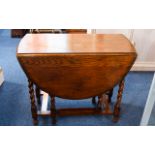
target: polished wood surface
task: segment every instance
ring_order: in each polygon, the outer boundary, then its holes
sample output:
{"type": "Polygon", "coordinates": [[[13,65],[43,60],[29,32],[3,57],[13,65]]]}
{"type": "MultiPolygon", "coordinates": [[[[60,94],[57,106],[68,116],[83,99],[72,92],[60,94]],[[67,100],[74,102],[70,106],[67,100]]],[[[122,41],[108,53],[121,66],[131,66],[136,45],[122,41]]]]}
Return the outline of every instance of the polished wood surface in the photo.
{"type": "Polygon", "coordinates": [[[67,54],[104,54],[108,53],[120,55],[118,54],[131,54],[136,55],[134,47],[132,45],[126,37],[120,34],[112,35],[104,34],[106,35],[100,34],[93,34],[95,35],[89,34],[27,34],[21,41],[18,47],[18,53],[16,54],[27,54],[25,55],[31,54],[31,56],[33,56],[32,54],[60,54],[60,53],[67,54]]]}
{"type": "Polygon", "coordinates": [[[136,57],[136,53],[134,48],[126,38],[122,35],[99,35],[77,34],[27,34],[21,41],[17,50],[17,57],[22,67],[29,78],[43,90],[51,95],[56,96],[67,99],[81,99],[88,98],[93,96],[97,96],[111,89],[123,79],[130,69],[136,57]]]}
{"type": "Polygon", "coordinates": [[[31,103],[32,115],[34,124],[37,124],[37,115],[33,88],[31,84],[36,84],[36,96],[40,105],[39,93],[39,89],[43,90],[49,94],[51,98],[51,108],[49,113],[48,111],[48,115],[51,115],[53,124],[57,123],[56,122],[56,114],[64,115],[69,113],[76,114],[113,114],[114,118],[113,121],[118,121],[120,114],[120,107],[124,85],[124,79],[126,75],[129,71],[133,64],[135,60],[137,55],[135,49],[128,39],[125,36],[117,34],[116,35],[92,34],[27,34],[21,41],[17,49],[17,57],[19,61],[21,66],[26,74],[29,80],[29,88],[31,103]],[[55,97],[60,97],[66,99],[84,99],[92,97],[95,108],[77,109],[62,109],[56,110],[55,97]],[[113,109],[110,105],[112,95],[112,91],[115,85],[119,84],[119,88],[118,93],[117,100],[113,109]],[[95,101],[95,96],[98,96],[98,102],[95,101]]]}

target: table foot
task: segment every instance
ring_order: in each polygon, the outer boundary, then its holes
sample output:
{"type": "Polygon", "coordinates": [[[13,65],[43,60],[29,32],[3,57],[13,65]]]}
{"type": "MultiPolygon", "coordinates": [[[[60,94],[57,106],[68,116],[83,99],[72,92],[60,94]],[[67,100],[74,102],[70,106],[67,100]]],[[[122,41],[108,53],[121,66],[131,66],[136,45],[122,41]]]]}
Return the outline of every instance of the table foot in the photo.
{"type": "Polygon", "coordinates": [[[116,108],[115,111],[115,113],[113,115],[113,122],[116,123],[119,121],[120,115],[120,108],[116,108]]]}
{"type": "Polygon", "coordinates": [[[38,125],[38,120],[33,120],[33,125],[36,126],[38,125]]]}

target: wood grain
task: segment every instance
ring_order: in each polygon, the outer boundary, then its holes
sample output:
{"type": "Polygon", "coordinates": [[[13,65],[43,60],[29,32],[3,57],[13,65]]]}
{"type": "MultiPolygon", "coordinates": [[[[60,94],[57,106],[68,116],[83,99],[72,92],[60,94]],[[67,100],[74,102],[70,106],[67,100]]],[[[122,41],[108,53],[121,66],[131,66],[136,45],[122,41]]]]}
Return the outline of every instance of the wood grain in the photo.
{"type": "Polygon", "coordinates": [[[110,90],[123,79],[130,69],[136,57],[136,53],[134,47],[130,43],[124,36],[120,35],[102,35],[74,34],[70,35],[62,34],[61,35],[57,34],[31,34],[24,37],[18,47],[17,57],[27,76],[44,91],[55,96],[67,99],[82,99],[91,97],[96,96],[110,90]],[[59,53],[55,45],[59,45],[59,53]]]}
{"type": "Polygon", "coordinates": [[[120,34],[114,34],[116,35],[108,34],[110,35],[106,34],[105,35],[101,34],[27,34],[21,41],[18,47],[18,53],[29,54],[27,53],[34,54],[40,53],[43,54],[58,54],[62,53],[67,54],[77,54],[75,53],[84,54],[92,53],[90,54],[97,54],[106,53],[110,54],[118,53],[116,54],[123,53],[135,53],[135,49],[130,42],[126,37],[120,34]]]}
{"type": "MultiPolygon", "coordinates": [[[[122,35],[84,34],[27,34],[21,41],[17,49],[17,57],[22,68],[30,81],[31,81],[42,90],[48,93],[51,97],[51,112],[49,113],[52,117],[52,123],[55,124],[56,122],[56,116],[58,113],[55,106],[55,98],[53,97],[58,97],[66,99],[84,99],[99,96],[99,100],[98,105],[102,108],[84,109],[79,109],[75,110],[71,109],[59,110],[60,115],[72,113],[75,114],[80,114],[84,113],[91,114],[114,114],[114,120],[117,122],[120,114],[120,107],[123,90],[124,83],[122,81],[132,66],[137,56],[135,49],[128,39],[122,35]],[[113,113],[111,110],[110,103],[113,89],[115,85],[119,84],[120,82],[119,89],[117,99],[113,113]]],[[[35,122],[37,122],[36,111],[33,107],[32,115],[35,122]]],[[[34,105],[34,96],[32,99],[33,93],[31,91],[31,104],[34,105]]],[[[95,98],[93,98],[93,102],[95,105],[95,98]]]]}

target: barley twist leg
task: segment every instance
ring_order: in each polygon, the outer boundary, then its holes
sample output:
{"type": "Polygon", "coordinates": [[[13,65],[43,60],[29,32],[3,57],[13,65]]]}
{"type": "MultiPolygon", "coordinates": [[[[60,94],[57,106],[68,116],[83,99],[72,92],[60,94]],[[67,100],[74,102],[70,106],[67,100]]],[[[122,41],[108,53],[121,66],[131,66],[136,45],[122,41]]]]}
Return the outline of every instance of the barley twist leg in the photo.
{"type": "Polygon", "coordinates": [[[110,104],[110,100],[109,95],[105,94],[104,94],[103,98],[103,102],[104,110],[103,110],[106,114],[110,114],[111,112],[110,104]]]}
{"type": "Polygon", "coordinates": [[[33,84],[29,79],[28,82],[29,92],[31,104],[31,111],[33,120],[33,124],[36,125],[38,125],[38,121],[37,108],[35,102],[35,97],[34,93],[33,84]]]}
{"type": "Polygon", "coordinates": [[[103,107],[103,94],[98,96],[97,108],[102,109],[103,107]]]}
{"type": "Polygon", "coordinates": [[[122,97],[124,86],[124,80],[122,80],[119,85],[118,96],[117,94],[117,99],[116,103],[114,107],[113,117],[113,121],[116,122],[119,120],[120,114],[120,108],[122,97]]]}

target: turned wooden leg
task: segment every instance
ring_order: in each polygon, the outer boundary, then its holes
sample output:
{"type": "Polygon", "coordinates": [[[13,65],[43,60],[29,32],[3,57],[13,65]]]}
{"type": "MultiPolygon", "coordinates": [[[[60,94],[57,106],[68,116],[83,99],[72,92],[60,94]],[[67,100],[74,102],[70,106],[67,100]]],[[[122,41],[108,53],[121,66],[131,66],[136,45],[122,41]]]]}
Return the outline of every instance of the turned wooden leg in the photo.
{"type": "Polygon", "coordinates": [[[38,86],[35,87],[37,102],[39,106],[40,105],[41,105],[40,92],[40,90],[38,86]]]}
{"type": "Polygon", "coordinates": [[[56,123],[56,110],[55,101],[55,97],[51,97],[51,110],[52,124],[55,125],[56,123]]]}
{"type": "Polygon", "coordinates": [[[113,94],[113,89],[112,89],[106,93],[104,94],[108,95],[109,99],[110,104],[111,103],[111,99],[113,94]]]}
{"type": "Polygon", "coordinates": [[[107,94],[103,94],[99,96],[98,97],[98,107],[102,109],[103,113],[110,114],[111,114],[110,104],[109,100],[109,96],[107,94]]]}
{"type": "Polygon", "coordinates": [[[113,94],[113,90],[112,88],[109,92],[108,97],[109,95],[109,101],[111,104],[111,99],[113,94]]]}
{"type": "Polygon", "coordinates": [[[111,114],[110,101],[109,95],[104,94],[103,99],[104,110],[102,111],[108,114],[111,114]]]}
{"type": "Polygon", "coordinates": [[[101,96],[98,96],[97,108],[98,108],[102,109],[103,107],[103,95],[99,95],[101,96]]]}
{"type": "Polygon", "coordinates": [[[28,83],[30,97],[31,105],[31,111],[33,120],[33,124],[36,125],[38,125],[38,121],[37,108],[35,102],[35,97],[34,93],[33,84],[29,79],[28,81],[29,85],[28,83]]]}
{"type": "Polygon", "coordinates": [[[124,86],[124,80],[122,80],[119,85],[118,96],[117,94],[117,99],[116,103],[114,107],[113,117],[113,121],[116,122],[119,120],[120,114],[120,108],[122,97],[124,86]]]}

